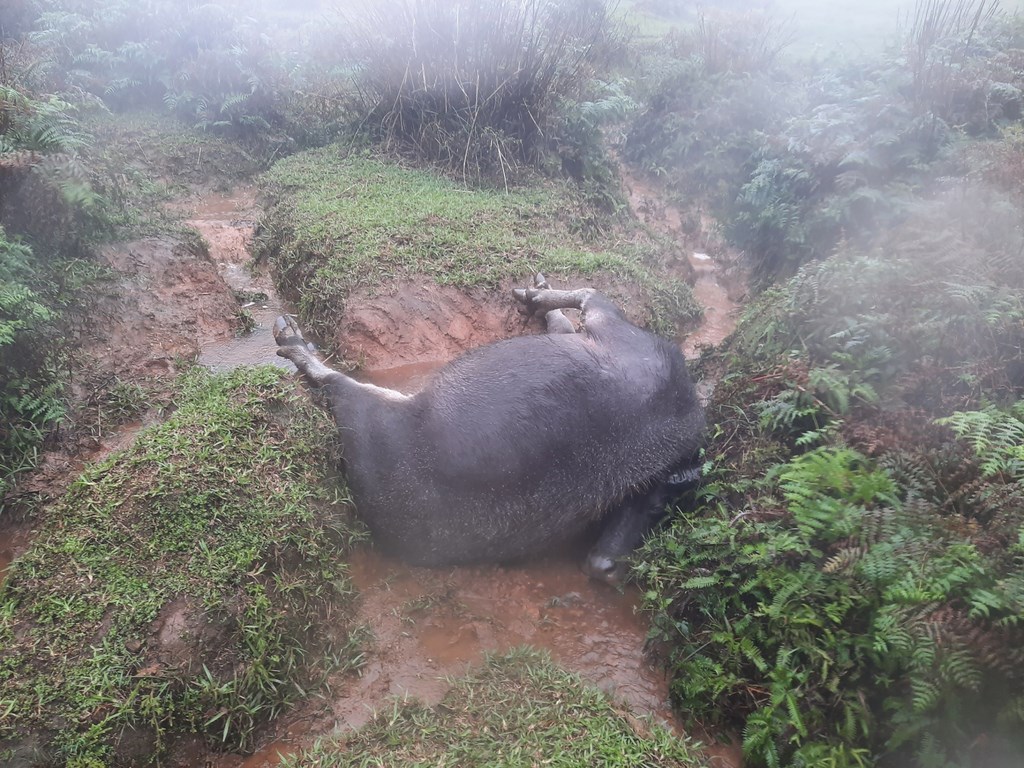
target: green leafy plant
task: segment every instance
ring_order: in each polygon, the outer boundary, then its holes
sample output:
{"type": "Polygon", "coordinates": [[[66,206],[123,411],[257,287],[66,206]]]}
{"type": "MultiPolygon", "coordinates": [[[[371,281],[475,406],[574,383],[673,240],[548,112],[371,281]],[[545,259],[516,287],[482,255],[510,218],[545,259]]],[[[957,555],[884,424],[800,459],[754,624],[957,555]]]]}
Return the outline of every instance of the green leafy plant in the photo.
{"type": "Polygon", "coordinates": [[[5,493],[17,472],[33,466],[37,452],[48,429],[64,415],[64,407],[55,367],[60,351],[59,345],[49,343],[54,313],[53,305],[31,287],[38,281],[31,249],[21,241],[8,239],[5,230],[0,226],[0,370],[4,373],[0,387],[0,497],[5,493]]]}
{"type": "Polygon", "coordinates": [[[977,411],[958,411],[947,417],[939,419],[937,423],[951,427],[959,439],[965,439],[970,443],[981,463],[981,470],[986,477],[1003,476],[1016,480],[1024,478],[1024,401],[1019,401],[1006,411],[991,405],[977,411]]]}
{"type": "Polygon", "coordinates": [[[943,754],[965,754],[973,732],[999,717],[1012,734],[1017,715],[1012,698],[990,698],[1010,665],[1019,676],[1015,652],[1006,658],[1024,614],[1015,561],[993,559],[943,521],[929,502],[901,500],[902,491],[890,475],[847,447],[824,447],[777,466],[760,485],[763,494],[739,515],[730,515],[722,501],[729,489],[716,479],[703,490],[704,504],[651,543],[638,571],[649,587],[647,597],[656,612],[655,625],[673,646],[674,693],[682,709],[728,722],[727,712],[742,719],[745,755],[754,765],[870,765],[880,754],[927,748],[943,754]]]}

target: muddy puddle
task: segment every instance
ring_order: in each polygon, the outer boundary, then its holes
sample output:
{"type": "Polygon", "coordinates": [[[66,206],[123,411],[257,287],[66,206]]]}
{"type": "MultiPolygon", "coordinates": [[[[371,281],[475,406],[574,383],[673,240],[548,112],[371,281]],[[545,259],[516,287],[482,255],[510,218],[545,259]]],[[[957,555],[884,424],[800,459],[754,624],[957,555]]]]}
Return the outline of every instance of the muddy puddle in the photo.
{"type": "Polygon", "coordinates": [[[352,576],[361,595],[360,620],[373,627],[377,637],[366,666],[352,690],[334,703],[338,721],[353,728],[364,723],[372,710],[388,696],[413,696],[434,704],[448,688],[445,678],[463,673],[468,665],[481,660],[485,652],[498,652],[525,645],[548,650],[555,660],[630,706],[638,714],[649,714],[668,725],[676,723],[668,702],[667,679],[644,653],[647,620],[637,609],[639,595],[632,589],[620,592],[590,580],[579,568],[583,550],[515,566],[485,566],[438,569],[411,568],[367,548],[352,559],[352,576]]]}
{"type": "Polygon", "coordinates": [[[352,374],[356,379],[382,387],[395,390],[407,394],[414,394],[423,388],[432,377],[447,361],[441,360],[429,360],[424,362],[411,363],[384,369],[369,371],[357,371],[352,374]]]}
{"type": "MultiPolygon", "coordinates": [[[[355,623],[373,631],[363,667],[356,673],[341,674],[330,681],[330,695],[295,712],[270,735],[268,744],[249,757],[206,755],[206,764],[220,768],[268,768],[320,736],[361,727],[395,700],[417,699],[431,706],[441,701],[454,679],[482,661],[485,655],[523,646],[546,650],[556,662],[629,707],[631,713],[684,733],[669,704],[668,680],[663,668],[645,650],[648,620],[638,609],[640,595],[633,587],[620,592],[591,580],[579,569],[584,550],[514,566],[482,566],[429,569],[408,566],[367,546],[354,553],[349,564],[359,600],[355,623]]],[[[733,768],[741,763],[729,749],[712,748],[716,767],[733,768]]]]}
{"type": "MultiPolygon", "coordinates": [[[[489,652],[501,652],[524,644],[549,651],[556,661],[627,704],[639,715],[649,715],[671,728],[677,724],[668,702],[668,682],[663,672],[647,658],[644,651],[648,622],[639,610],[639,594],[632,587],[621,592],[589,579],[579,567],[586,550],[581,549],[516,566],[485,566],[432,569],[410,567],[366,547],[351,560],[352,576],[362,600],[356,622],[373,628],[376,640],[359,679],[333,706],[337,723],[356,728],[391,697],[415,697],[430,703],[438,702],[449,686],[444,678],[459,675],[489,652]]],[[[422,388],[444,361],[432,361],[361,373],[363,380],[410,394],[422,388]]]]}
{"type": "MultiPolygon", "coordinates": [[[[434,568],[411,567],[366,545],[351,555],[350,572],[359,597],[355,623],[373,631],[362,669],[330,680],[330,697],[298,709],[269,736],[267,745],[248,757],[229,755],[207,757],[207,764],[221,768],[269,768],[318,737],[360,727],[396,699],[417,699],[431,705],[440,702],[451,682],[487,655],[523,646],[546,650],[556,662],[629,707],[634,715],[648,718],[683,735],[682,725],[670,706],[668,677],[656,658],[647,652],[648,617],[640,610],[641,594],[632,586],[619,590],[591,580],[580,569],[585,547],[517,565],[434,568]]],[[[446,361],[436,360],[353,374],[361,380],[411,394],[420,390],[446,361]]],[[[716,768],[735,768],[742,763],[737,749],[710,744],[708,751],[716,768]]]]}
{"type": "Polygon", "coordinates": [[[227,371],[242,365],[271,364],[295,371],[291,363],[277,355],[272,329],[275,319],[286,311],[275,290],[272,280],[266,270],[253,272],[249,246],[255,226],[257,211],[252,187],[242,187],[229,194],[210,194],[182,207],[187,216],[186,223],[196,229],[208,244],[210,257],[227,286],[240,297],[240,309],[252,319],[251,329],[241,329],[233,339],[201,339],[198,363],[214,371],[227,371]]]}
{"type": "Polygon", "coordinates": [[[682,341],[683,352],[688,359],[698,356],[701,347],[718,345],[735,330],[737,318],[738,304],[730,297],[729,292],[718,280],[718,266],[714,258],[704,252],[692,251],[688,257],[696,275],[696,279],[692,287],[697,302],[704,308],[704,317],[699,328],[688,334],[682,341]]]}

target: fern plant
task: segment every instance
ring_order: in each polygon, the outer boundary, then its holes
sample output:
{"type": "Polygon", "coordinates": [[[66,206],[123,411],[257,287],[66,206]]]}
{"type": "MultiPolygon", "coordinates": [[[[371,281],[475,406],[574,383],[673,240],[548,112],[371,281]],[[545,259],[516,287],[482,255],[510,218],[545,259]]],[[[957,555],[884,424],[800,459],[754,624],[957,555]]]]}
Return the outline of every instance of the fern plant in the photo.
{"type": "Polygon", "coordinates": [[[37,451],[47,430],[65,415],[59,380],[54,369],[55,356],[59,353],[59,346],[48,344],[49,329],[55,315],[52,304],[31,287],[41,277],[34,268],[32,250],[17,239],[10,239],[0,226],[0,370],[3,374],[0,386],[0,499],[4,495],[15,474],[34,465],[37,451]]]}
{"type": "Polygon", "coordinates": [[[727,722],[729,713],[742,722],[744,754],[751,765],[871,765],[883,754],[900,755],[910,751],[957,755],[974,730],[996,719],[1018,724],[1012,699],[986,696],[1004,675],[1024,675],[1024,655],[1012,650],[1024,609],[1021,597],[1020,557],[1003,562],[985,555],[974,542],[962,541],[929,501],[907,495],[888,471],[843,445],[817,448],[770,470],[741,514],[730,513],[724,501],[734,494],[725,472],[712,470],[701,506],[650,543],[636,571],[648,586],[647,601],[655,612],[655,625],[672,646],[673,692],[682,709],[727,722]]]}
{"type": "Polygon", "coordinates": [[[1020,400],[1004,411],[992,405],[973,411],[958,411],[947,417],[938,419],[937,423],[950,427],[958,437],[969,442],[979,460],[983,474],[987,477],[1003,476],[1018,480],[1024,478],[1024,400],[1020,400]]]}

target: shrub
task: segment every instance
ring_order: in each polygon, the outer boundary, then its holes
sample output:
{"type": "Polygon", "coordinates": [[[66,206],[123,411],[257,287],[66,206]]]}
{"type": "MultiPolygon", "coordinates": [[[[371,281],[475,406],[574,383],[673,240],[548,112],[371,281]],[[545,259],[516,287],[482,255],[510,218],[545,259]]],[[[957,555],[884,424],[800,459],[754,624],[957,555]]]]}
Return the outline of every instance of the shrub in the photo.
{"type": "Polygon", "coordinates": [[[883,755],[898,761],[916,753],[915,765],[973,764],[988,758],[975,744],[981,732],[1020,748],[1021,714],[1013,686],[1024,677],[1024,657],[1016,649],[1024,635],[1024,590],[1015,535],[1024,521],[1018,509],[964,536],[965,517],[940,515],[940,505],[925,500],[938,486],[898,484],[893,475],[843,446],[818,449],[777,466],[759,486],[761,496],[736,515],[722,504],[730,482],[720,473],[704,491],[705,504],[691,520],[681,520],[648,547],[656,561],[642,569],[653,586],[647,597],[659,611],[655,626],[673,640],[674,696],[682,709],[705,713],[717,721],[742,720],[744,755],[755,765],[871,765],[883,755]],[[1010,547],[991,549],[991,539],[1011,535],[1010,547]]]}
{"type": "Polygon", "coordinates": [[[41,15],[31,40],[51,53],[52,65],[66,84],[102,98],[113,109],[144,108],[166,109],[195,126],[238,139],[268,141],[277,145],[287,140],[283,132],[292,127],[285,118],[286,105],[294,85],[291,75],[302,68],[279,53],[267,33],[273,25],[266,12],[254,17],[244,3],[229,0],[219,3],[179,3],[168,0],[104,0],[100,3],[45,0],[46,12],[41,15]]]}
{"type": "Polygon", "coordinates": [[[484,4],[459,0],[387,0],[353,18],[347,42],[359,66],[357,73],[358,96],[356,107],[364,127],[387,145],[442,165],[467,177],[513,174],[520,165],[537,163],[548,144],[562,101],[575,100],[594,59],[611,34],[605,4],[600,0],[503,0],[484,4]]]}
{"type": "Polygon", "coordinates": [[[780,62],[765,28],[748,20],[712,27],[703,24],[695,35],[665,47],[661,55],[669,61],[647,101],[647,106],[630,129],[625,154],[629,160],[665,177],[683,194],[702,193],[728,223],[730,240],[751,257],[757,282],[763,287],[777,277],[787,277],[807,261],[828,257],[845,239],[863,247],[880,243],[887,230],[908,216],[921,194],[943,177],[963,173],[955,151],[956,140],[965,136],[1000,136],[1020,116],[1023,100],[1018,61],[1020,45],[1019,22],[994,20],[990,0],[932,0],[920,4],[902,47],[872,61],[833,62],[811,77],[780,62]]]}
{"type": "Polygon", "coordinates": [[[36,454],[48,427],[63,416],[64,410],[55,368],[60,355],[50,331],[54,314],[50,304],[30,286],[36,282],[31,249],[22,242],[10,239],[0,227],[0,369],[3,373],[0,389],[0,498],[5,494],[13,477],[18,471],[33,466],[36,454]]]}
{"type": "Polygon", "coordinates": [[[77,300],[80,290],[96,272],[76,256],[85,212],[97,200],[77,151],[89,141],[75,119],[75,106],[56,95],[38,95],[24,84],[29,79],[22,62],[8,62],[6,45],[0,42],[0,383],[0,498],[5,494],[16,472],[34,465],[36,454],[46,434],[64,414],[61,367],[67,350],[66,335],[59,332],[65,309],[77,300]]]}
{"type": "Polygon", "coordinates": [[[659,630],[672,649],[673,694],[684,711],[743,728],[745,752],[752,765],[986,765],[1023,750],[1019,686],[1024,677],[1024,583],[1021,579],[1024,488],[1020,452],[1024,347],[1020,215],[1015,195],[963,182],[949,185],[929,201],[918,200],[881,248],[865,253],[845,242],[830,259],[803,265],[794,278],[768,290],[750,307],[722,357],[729,367],[709,409],[708,480],[696,509],[651,542],[639,569],[659,630]],[[947,425],[968,444],[957,443],[947,425]]]}

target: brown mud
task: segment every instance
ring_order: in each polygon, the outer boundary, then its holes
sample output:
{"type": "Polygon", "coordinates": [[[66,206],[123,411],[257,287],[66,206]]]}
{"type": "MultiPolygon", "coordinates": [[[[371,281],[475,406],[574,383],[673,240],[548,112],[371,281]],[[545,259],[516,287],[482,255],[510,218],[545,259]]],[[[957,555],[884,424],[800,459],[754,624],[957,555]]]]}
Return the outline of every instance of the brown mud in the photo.
{"type": "Polygon", "coordinates": [[[77,323],[67,420],[50,439],[37,467],[20,478],[15,488],[0,500],[0,565],[24,552],[33,538],[33,511],[60,497],[83,468],[130,444],[143,425],[161,419],[161,409],[169,403],[170,386],[180,364],[196,359],[202,341],[230,339],[234,337],[237,302],[201,245],[172,237],[150,237],[103,247],[97,261],[108,269],[112,278],[101,283],[77,323]],[[143,411],[126,423],[107,417],[103,397],[116,382],[140,386],[147,396],[143,411]]]}
{"type": "Polygon", "coordinates": [[[208,246],[210,259],[223,282],[240,302],[237,308],[251,317],[251,328],[240,327],[231,335],[211,335],[202,339],[198,353],[198,363],[214,371],[227,371],[242,365],[275,365],[291,370],[296,370],[289,361],[276,355],[276,346],[272,333],[274,320],[286,311],[276,292],[272,279],[266,269],[255,270],[248,250],[258,215],[253,187],[240,187],[228,194],[212,193],[177,206],[187,217],[185,223],[197,230],[208,246]]]}
{"type": "Polygon", "coordinates": [[[666,193],[658,184],[631,170],[624,163],[620,168],[631,207],[637,217],[672,240],[685,250],[695,278],[693,285],[694,296],[705,312],[700,325],[680,339],[686,358],[697,358],[702,347],[718,345],[735,330],[741,302],[746,293],[747,277],[741,266],[738,254],[732,251],[718,234],[716,224],[698,209],[686,210],[665,201],[666,193]]]}
{"type": "Polygon", "coordinates": [[[402,282],[386,293],[357,292],[347,300],[345,314],[337,329],[334,340],[342,359],[365,370],[376,370],[443,359],[449,360],[472,348],[521,333],[526,322],[511,297],[510,287],[503,295],[484,289],[459,290],[453,287],[411,282],[402,282]]]}
{"type": "Polygon", "coordinates": [[[126,379],[136,378],[141,373],[152,375],[173,375],[179,363],[196,359],[201,342],[232,338],[235,332],[237,304],[231,291],[221,278],[212,260],[200,247],[170,238],[148,238],[104,248],[100,257],[117,275],[91,308],[81,338],[83,360],[126,379]]]}
{"type": "MultiPolygon", "coordinates": [[[[346,301],[345,312],[334,333],[333,342],[341,359],[349,366],[374,372],[397,367],[450,360],[469,350],[495,341],[525,334],[544,332],[541,318],[528,318],[512,298],[512,290],[529,281],[532,276],[524,274],[519,282],[504,280],[495,288],[476,287],[465,289],[408,280],[400,282],[386,290],[356,290],[346,301]]],[[[602,291],[620,306],[630,321],[642,325],[649,319],[649,311],[643,296],[633,287],[616,280],[605,278],[588,278],[588,285],[602,291]]],[[[565,310],[570,319],[577,320],[580,313],[573,310],[565,310]]],[[[554,287],[572,288],[579,285],[559,285],[554,287]]]]}
{"type": "Polygon", "coordinates": [[[446,678],[461,674],[487,652],[498,652],[525,645],[546,649],[555,660],[622,701],[638,714],[648,714],[670,726],[676,722],[668,704],[666,676],[643,653],[648,621],[635,610],[637,596],[631,591],[621,593],[588,579],[578,566],[578,558],[570,555],[534,561],[517,566],[483,566],[436,569],[413,568],[368,549],[352,559],[352,576],[362,598],[357,620],[374,628],[375,642],[359,678],[336,698],[332,707],[336,722],[348,727],[359,727],[390,697],[416,697],[430,704],[438,702],[449,687],[446,678]]]}

